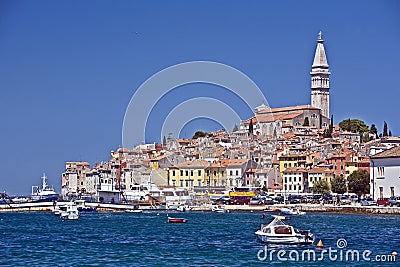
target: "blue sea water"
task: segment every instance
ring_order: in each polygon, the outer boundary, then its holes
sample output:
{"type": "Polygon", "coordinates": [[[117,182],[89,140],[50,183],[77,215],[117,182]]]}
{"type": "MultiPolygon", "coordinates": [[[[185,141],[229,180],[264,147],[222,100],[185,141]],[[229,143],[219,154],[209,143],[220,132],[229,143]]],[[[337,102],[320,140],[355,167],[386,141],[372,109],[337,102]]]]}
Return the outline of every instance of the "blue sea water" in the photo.
{"type": "MultiPolygon", "coordinates": [[[[262,223],[268,223],[271,218],[260,219],[260,213],[232,213],[222,214],[201,212],[175,213],[169,215],[183,217],[189,220],[187,224],[173,224],[167,223],[166,213],[149,212],[140,214],[128,213],[83,213],[78,221],[64,221],[50,213],[0,213],[0,266],[267,266],[271,265],[288,266],[399,266],[400,259],[389,263],[363,261],[349,261],[337,259],[333,262],[326,255],[322,261],[307,261],[279,260],[275,253],[272,258],[263,259],[265,246],[258,241],[254,233],[262,223]]],[[[376,255],[390,255],[394,251],[400,252],[400,217],[384,215],[362,215],[309,213],[304,216],[294,217],[286,222],[300,229],[308,229],[316,235],[316,240],[322,240],[325,249],[331,248],[344,251],[351,249],[360,251],[360,255],[365,250],[371,250],[370,260],[375,260],[376,255]],[[336,244],[339,238],[346,239],[347,246],[339,249],[336,244]]],[[[280,246],[267,248],[267,252],[273,250],[286,250],[286,260],[290,251],[295,250],[301,255],[302,250],[311,249],[321,253],[313,246],[280,246]]]]}

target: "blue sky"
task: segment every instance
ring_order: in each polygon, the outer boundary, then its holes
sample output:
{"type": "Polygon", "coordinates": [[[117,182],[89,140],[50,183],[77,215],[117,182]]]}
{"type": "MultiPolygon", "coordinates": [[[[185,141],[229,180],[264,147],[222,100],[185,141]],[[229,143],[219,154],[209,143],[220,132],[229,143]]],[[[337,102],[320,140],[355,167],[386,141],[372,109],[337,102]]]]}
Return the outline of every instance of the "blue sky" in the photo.
{"type": "MultiPolygon", "coordinates": [[[[0,150],[0,190],[13,194],[29,194],[32,185],[39,184],[42,173],[46,171],[51,185],[60,191],[61,177],[66,161],[87,161],[91,163],[108,159],[110,151],[121,146],[121,131],[125,110],[136,89],[149,77],[167,67],[188,61],[205,60],[227,64],[245,73],[260,87],[271,106],[276,107],[310,103],[310,71],[318,32],[322,30],[331,71],[331,112],[336,123],[349,117],[363,119],[368,125],[375,123],[381,133],[384,119],[393,135],[400,136],[398,89],[400,28],[400,2],[393,1],[250,1],[203,1],[195,3],[183,1],[12,1],[2,0],[0,4],[0,150]]],[[[224,98],[224,94],[212,87],[202,84],[179,87],[167,100],[159,103],[151,118],[151,125],[156,133],[169,110],[180,102],[195,96],[212,96],[224,98]]],[[[203,120],[196,120],[187,125],[182,133],[190,136],[196,129],[213,130],[216,125],[203,120]]],[[[236,100],[227,96],[225,100],[235,105],[236,100]]]]}

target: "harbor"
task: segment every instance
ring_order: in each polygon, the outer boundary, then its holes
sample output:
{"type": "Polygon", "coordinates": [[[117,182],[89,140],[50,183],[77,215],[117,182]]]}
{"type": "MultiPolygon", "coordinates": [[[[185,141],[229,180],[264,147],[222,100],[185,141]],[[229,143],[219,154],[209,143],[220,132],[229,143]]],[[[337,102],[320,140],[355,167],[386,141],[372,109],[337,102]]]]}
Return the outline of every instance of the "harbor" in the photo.
{"type": "MultiPolygon", "coordinates": [[[[269,213],[274,210],[279,210],[283,208],[290,209],[295,208],[305,212],[351,214],[387,214],[400,215],[400,207],[370,206],[349,205],[337,206],[330,204],[321,205],[317,204],[292,204],[286,205],[282,204],[270,205],[224,205],[202,204],[204,205],[188,206],[188,210],[195,212],[213,212],[213,208],[218,207],[223,207],[224,210],[228,212],[248,212],[269,213]]],[[[34,202],[22,203],[0,204],[0,212],[52,212],[69,202],[34,202]]],[[[132,204],[91,203],[85,203],[86,206],[95,208],[100,212],[123,212],[132,209],[132,204]]],[[[148,212],[171,211],[175,211],[178,209],[168,209],[165,205],[153,206],[148,204],[146,205],[139,205],[139,209],[148,212]]]]}

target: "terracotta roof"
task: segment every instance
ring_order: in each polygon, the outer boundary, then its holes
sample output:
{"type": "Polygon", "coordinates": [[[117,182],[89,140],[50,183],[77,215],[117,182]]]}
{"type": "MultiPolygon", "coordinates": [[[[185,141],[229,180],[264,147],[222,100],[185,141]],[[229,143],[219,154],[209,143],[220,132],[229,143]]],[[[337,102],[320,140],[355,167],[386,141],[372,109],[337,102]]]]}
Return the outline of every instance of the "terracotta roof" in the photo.
{"type": "Polygon", "coordinates": [[[393,158],[400,157],[400,146],[397,146],[392,148],[379,153],[371,157],[371,159],[380,158],[393,158]]]}
{"type": "Polygon", "coordinates": [[[288,168],[287,168],[283,171],[284,173],[293,172],[306,172],[308,171],[303,168],[295,167],[290,167],[288,168]]]}
{"type": "Polygon", "coordinates": [[[267,113],[287,112],[292,111],[308,109],[319,110],[319,108],[308,105],[301,105],[297,106],[292,106],[286,107],[274,108],[268,109],[261,111],[260,110],[260,114],[267,113]]]}
{"type": "MultiPolygon", "coordinates": [[[[257,122],[260,123],[273,122],[278,120],[282,121],[292,119],[302,114],[303,113],[290,113],[292,114],[287,114],[273,115],[269,114],[267,115],[257,115],[251,119],[253,123],[253,124],[257,122]]],[[[250,123],[250,119],[243,121],[244,124],[248,124],[250,123]]]]}

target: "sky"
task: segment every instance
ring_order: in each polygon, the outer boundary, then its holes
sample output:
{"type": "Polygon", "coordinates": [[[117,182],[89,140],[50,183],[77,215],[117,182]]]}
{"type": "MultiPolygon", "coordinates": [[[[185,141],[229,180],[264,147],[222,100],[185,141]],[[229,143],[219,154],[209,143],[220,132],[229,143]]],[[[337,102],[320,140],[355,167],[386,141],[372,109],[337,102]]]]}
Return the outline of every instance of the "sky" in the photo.
{"type": "MultiPolygon", "coordinates": [[[[109,160],[110,151],[122,146],[122,129],[126,109],[138,88],[149,78],[168,67],[191,61],[212,61],[231,66],[248,76],[260,89],[271,107],[310,104],[310,73],[318,32],[322,31],[331,72],[330,111],[336,124],[342,120],[352,118],[362,119],[370,126],[373,122],[381,133],[385,120],[393,135],[400,136],[398,84],[400,55],[400,1],[394,1],[148,1],[47,1],[1,0],[0,6],[0,191],[13,195],[30,193],[32,185],[40,185],[43,172],[47,174],[49,183],[60,193],[62,175],[66,161],[86,161],[90,163],[109,160]]],[[[209,84],[189,84],[175,88],[156,103],[147,120],[148,142],[159,141],[162,124],[171,110],[184,101],[198,97],[211,97],[224,101],[237,110],[241,118],[252,115],[237,98],[222,88],[209,84]]],[[[216,130],[221,126],[206,119],[195,119],[182,126],[181,136],[189,137],[197,130],[216,130]]],[[[140,111],[140,104],[134,107],[140,111]]]]}

